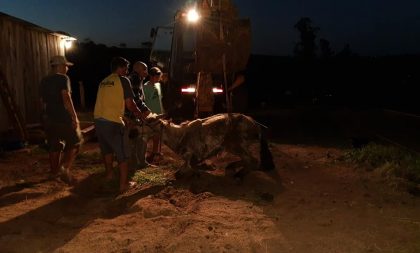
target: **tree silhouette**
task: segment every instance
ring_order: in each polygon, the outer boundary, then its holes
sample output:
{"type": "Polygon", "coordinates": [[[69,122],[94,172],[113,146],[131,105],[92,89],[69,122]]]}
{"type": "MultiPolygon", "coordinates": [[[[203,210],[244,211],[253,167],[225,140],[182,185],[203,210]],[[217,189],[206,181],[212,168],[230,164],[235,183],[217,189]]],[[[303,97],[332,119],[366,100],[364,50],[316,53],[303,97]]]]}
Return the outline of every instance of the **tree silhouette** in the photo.
{"type": "Polygon", "coordinates": [[[87,37],[88,38],[84,38],[82,43],[87,44],[95,44],[91,39],[87,37]]]}
{"type": "Polygon", "coordinates": [[[320,39],[320,51],[321,55],[320,55],[322,59],[327,59],[331,58],[334,54],[330,46],[330,42],[328,40],[324,39],[320,39]]]}
{"type": "Polygon", "coordinates": [[[352,52],[352,51],[349,44],[346,44],[342,50],[337,54],[338,57],[343,58],[348,58],[356,55],[352,52]]]}
{"type": "Polygon", "coordinates": [[[143,41],[145,42],[141,42],[141,48],[150,49],[152,48],[152,42],[148,41],[143,41]]]}
{"type": "Polygon", "coordinates": [[[316,43],[315,45],[316,34],[319,30],[319,28],[312,25],[312,20],[308,17],[302,17],[295,25],[294,27],[300,32],[300,42],[296,43],[294,51],[295,55],[299,58],[302,58],[306,60],[310,60],[314,58],[315,57],[316,43]]]}

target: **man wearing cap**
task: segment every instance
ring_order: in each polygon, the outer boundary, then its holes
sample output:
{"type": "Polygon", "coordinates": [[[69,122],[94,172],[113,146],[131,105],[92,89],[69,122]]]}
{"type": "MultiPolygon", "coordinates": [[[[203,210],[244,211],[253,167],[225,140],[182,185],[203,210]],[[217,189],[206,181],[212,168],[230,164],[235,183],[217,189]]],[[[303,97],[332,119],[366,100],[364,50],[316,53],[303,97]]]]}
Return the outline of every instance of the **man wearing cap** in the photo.
{"type": "Polygon", "coordinates": [[[50,173],[52,177],[60,175],[64,182],[71,183],[72,179],[70,173],[72,164],[79,150],[82,139],[80,130],[79,121],[72,102],[70,80],[66,74],[69,66],[74,64],[67,61],[64,56],[58,55],[52,57],[50,61],[51,73],[42,79],[40,87],[41,107],[47,138],[49,149],[50,169],[50,173]],[[60,157],[63,150],[63,158],[60,157]]]}
{"type": "Polygon", "coordinates": [[[99,142],[101,152],[103,156],[107,179],[111,179],[114,177],[113,172],[113,156],[116,155],[120,172],[120,194],[129,189],[128,174],[128,165],[129,151],[128,136],[123,119],[125,108],[132,112],[138,118],[146,118],[150,111],[144,103],[140,104],[141,111],[133,100],[134,96],[129,79],[127,78],[129,62],[125,59],[121,57],[114,57],[111,62],[111,69],[112,73],[101,82],[99,86],[94,111],[95,127],[99,142]]]}

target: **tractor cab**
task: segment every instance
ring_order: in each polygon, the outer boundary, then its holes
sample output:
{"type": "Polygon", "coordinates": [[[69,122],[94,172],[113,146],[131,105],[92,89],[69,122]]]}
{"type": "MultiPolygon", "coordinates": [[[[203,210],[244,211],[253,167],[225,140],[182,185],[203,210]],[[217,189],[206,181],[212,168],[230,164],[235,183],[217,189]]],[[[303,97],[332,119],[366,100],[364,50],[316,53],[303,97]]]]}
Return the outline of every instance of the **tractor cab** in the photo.
{"type": "Polygon", "coordinates": [[[167,76],[167,81],[164,85],[163,103],[168,114],[185,119],[189,119],[211,115],[215,113],[229,111],[230,106],[229,97],[226,92],[236,72],[244,70],[249,57],[251,44],[250,33],[250,19],[240,19],[234,6],[230,0],[211,1],[207,0],[197,0],[195,4],[178,11],[175,16],[173,26],[167,27],[159,27],[152,29],[153,43],[150,58],[151,64],[160,67],[167,76]]]}

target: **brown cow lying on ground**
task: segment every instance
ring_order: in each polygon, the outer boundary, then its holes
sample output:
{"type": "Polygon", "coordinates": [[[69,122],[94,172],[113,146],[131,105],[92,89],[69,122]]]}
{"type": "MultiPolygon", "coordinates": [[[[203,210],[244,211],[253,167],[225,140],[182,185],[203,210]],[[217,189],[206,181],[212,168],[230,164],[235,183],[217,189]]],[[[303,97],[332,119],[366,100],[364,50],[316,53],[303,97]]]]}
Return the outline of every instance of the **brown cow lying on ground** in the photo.
{"type": "Polygon", "coordinates": [[[145,125],[151,128],[155,133],[159,131],[162,135],[162,142],[183,158],[185,164],[179,172],[183,174],[190,172],[206,159],[218,154],[220,151],[224,150],[241,158],[243,170],[241,170],[241,175],[252,169],[260,168],[266,170],[271,170],[275,167],[270,150],[262,132],[262,126],[250,117],[242,114],[219,114],[207,118],[195,120],[178,125],[162,119],[154,120],[153,116],[149,117],[145,125]],[[258,160],[252,154],[250,150],[250,145],[259,141],[260,147],[259,167],[258,160]]]}

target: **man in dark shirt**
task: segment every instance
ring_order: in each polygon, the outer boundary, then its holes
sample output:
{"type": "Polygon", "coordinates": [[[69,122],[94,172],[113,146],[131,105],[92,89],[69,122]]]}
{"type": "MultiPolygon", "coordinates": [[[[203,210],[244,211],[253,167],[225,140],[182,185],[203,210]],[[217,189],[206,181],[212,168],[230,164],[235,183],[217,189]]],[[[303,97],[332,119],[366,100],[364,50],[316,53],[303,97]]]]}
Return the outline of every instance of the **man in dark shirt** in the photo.
{"type": "Polygon", "coordinates": [[[43,115],[48,144],[49,146],[50,170],[51,176],[55,177],[60,174],[62,179],[68,183],[72,182],[70,172],[73,161],[78,152],[82,139],[80,130],[79,121],[72,102],[70,81],[67,75],[68,67],[74,65],[70,62],[68,62],[64,56],[58,55],[51,58],[50,64],[51,66],[51,74],[43,78],[40,85],[41,105],[41,110],[43,115]],[[61,152],[64,153],[61,160],[61,152]],[[62,142],[65,143],[64,147],[62,142]]]}
{"type": "Polygon", "coordinates": [[[137,104],[140,100],[144,101],[144,91],[143,87],[144,83],[144,79],[148,76],[148,68],[147,66],[144,62],[138,61],[133,65],[133,71],[129,74],[128,79],[129,77],[132,87],[135,98],[134,96],[134,99],[137,104]]]}
{"type": "MultiPolygon", "coordinates": [[[[146,167],[153,166],[147,162],[145,158],[147,146],[147,141],[143,140],[143,136],[140,136],[135,126],[131,126],[130,133],[130,147],[131,151],[129,164],[131,168],[137,169],[141,169],[146,167]]],[[[133,65],[133,71],[129,74],[128,78],[130,79],[134,96],[134,100],[139,108],[144,102],[144,81],[148,74],[148,67],[144,62],[138,61],[133,65]]]]}

